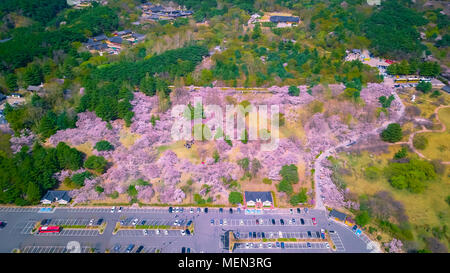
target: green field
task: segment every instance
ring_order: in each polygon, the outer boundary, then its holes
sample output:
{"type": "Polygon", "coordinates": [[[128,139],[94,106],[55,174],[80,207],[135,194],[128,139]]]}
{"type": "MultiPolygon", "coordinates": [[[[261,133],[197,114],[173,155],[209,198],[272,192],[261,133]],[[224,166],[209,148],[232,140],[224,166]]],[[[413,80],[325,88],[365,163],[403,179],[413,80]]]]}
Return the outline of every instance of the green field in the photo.
{"type": "MultiPolygon", "coordinates": [[[[439,175],[436,180],[429,183],[426,189],[423,193],[412,193],[406,190],[400,190],[393,188],[383,175],[372,181],[365,178],[364,171],[366,167],[372,165],[382,170],[400,147],[398,144],[389,148],[389,153],[377,155],[372,155],[365,151],[358,155],[354,153],[349,154],[345,153],[340,153],[339,160],[345,162],[345,168],[350,171],[348,175],[344,175],[343,178],[349,190],[359,196],[365,194],[372,195],[380,191],[386,191],[390,192],[395,200],[399,201],[404,205],[405,211],[413,228],[413,232],[416,239],[423,233],[424,227],[434,227],[446,225],[450,226],[450,213],[449,206],[445,200],[450,194],[450,167],[447,166],[444,174],[439,175]]],[[[416,157],[416,155],[410,153],[410,157],[416,157]]]]}
{"type": "Polygon", "coordinates": [[[419,134],[426,137],[428,141],[428,146],[422,151],[423,155],[430,159],[437,159],[441,161],[445,161],[450,162],[450,108],[444,108],[440,109],[438,113],[440,121],[446,125],[446,131],[441,133],[427,133],[419,134]]]}

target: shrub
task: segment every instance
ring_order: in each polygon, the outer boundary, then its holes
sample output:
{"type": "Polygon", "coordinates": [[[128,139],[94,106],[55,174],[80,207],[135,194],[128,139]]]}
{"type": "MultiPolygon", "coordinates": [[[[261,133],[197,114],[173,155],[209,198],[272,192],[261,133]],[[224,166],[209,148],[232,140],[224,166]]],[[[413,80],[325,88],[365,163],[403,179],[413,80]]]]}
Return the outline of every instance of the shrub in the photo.
{"type": "Polygon", "coordinates": [[[366,168],[364,173],[365,177],[369,180],[377,180],[379,178],[381,170],[378,168],[374,166],[370,166],[366,168]]]}
{"type": "Polygon", "coordinates": [[[100,193],[104,192],[104,188],[100,186],[97,185],[95,188],[95,191],[100,194],[100,193]]]}
{"type": "Polygon", "coordinates": [[[294,206],[298,205],[300,203],[306,203],[308,199],[308,197],[306,193],[306,189],[304,188],[303,187],[299,193],[292,196],[290,200],[290,204],[294,206]]]}
{"type": "Polygon", "coordinates": [[[394,159],[401,159],[406,157],[407,155],[407,149],[406,147],[402,147],[394,156],[394,159]]]}
{"type": "Polygon", "coordinates": [[[130,185],[127,190],[127,194],[131,197],[136,197],[138,194],[138,192],[134,185],[130,185]]]}
{"type": "Polygon", "coordinates": [[[413,145],[416,149],[423,150],[427,147],[428,143],[428,142],[427,138],[423,135],[415,135],[413,139],[413,145]]]}
{"type": "Polygon", "coordinates": [[[92,174],[90,172],[86,171],[85,172],[76,174],[73,175],[71,179],[74,184],[78,187],[80,187],[84,186],[84,182],[87,178],[88,179],[92,178],[92,174]]]}
{"type": "Polygon", "coordinates": [[[386,129],[382,131],[381,135],[381,139],[384,141],[393,143],[396,142],[400,141],[402,139],[403,135],[401,127],[398,123],[392,123],[388,125],[386,129]]]}
{"type": "Polygon", "coordinates": [[[287,182],[295,184],[299,182],[298,170],[296,165],[292,164],[290,165],[284,165],[280,171],[280,174],[283,178],[283,180],[287,180],[287,182]]]}
{"type": "Polygon", "coordinates": [[[107,165],[108,162],[101,156],[90,156],[84,163],[84,167],[88,169],[90,169],[100,173],[104,173],[106,169],[107,165]]]}
{"type": "Polygon", "coordinates": [[[356,224],[357,224],[363,227],[364,226],[368,224],[370,220],[370,217],[367,211],[362,211],[356,216],[355,220],[356,224]]]}
{"type": "Polygon", "coordinates": [[[294,86],[290,86],[288,90],[289,95],[292,96],[299,96],[300,92],[300,89],[298,87],[294,86]]]}
{"type": "Polygon", "coordinates": [[[243,202],[243,197],[241,193],[239,192],[231,192],[229,195],[228,201],[232,204],[239,204],[243,202]]]}
{"type": "Polygon", "coordinates": [[[432,84],[430,82],[426,82],[420,81],[417,86],[416,89],[423,92],[423,93],[427,93],[432,90],[432,84]]]}
{"type": "Polygon", "coordinates": [[[114,150],[114,146],[112,144],[105,140],[103,140],[98,142],[97,142],[94,147],[97,151],[109,151],[114,150]]]}
{"type": "Polygon", "coordinates": [[[271,185],[272,184],[272,180],[268,178],[263,178],[262,182],[265,184],[271,185]]]}

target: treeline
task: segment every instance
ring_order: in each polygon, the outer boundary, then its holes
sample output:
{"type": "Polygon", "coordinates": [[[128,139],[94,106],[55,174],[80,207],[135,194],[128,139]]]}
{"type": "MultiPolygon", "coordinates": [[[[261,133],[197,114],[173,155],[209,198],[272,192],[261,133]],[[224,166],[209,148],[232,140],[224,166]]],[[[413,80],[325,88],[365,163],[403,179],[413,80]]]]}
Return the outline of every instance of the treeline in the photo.
{"type": "Polygon", "coordinates": [[[413,60],[408,61],[406,60],[400,61],[402,62],[391,64],[387,69],[387,73],[394,75],[403,75],[418,74],[422,76],[434,76],[434,77],[439,75],[441,71],[440,65],[436,62],[420,62],[413,60]]]}
{"type": "Polygon", "coordinates": [[[137,84],[142,80],[148,72],[151,76],[156,73],[166,73],[172,78],[179,76],[185,76],[194,70],[196,65],[200,63],[204,56],[208,55],[208,50],[206,47],[195,45],[182,48],[166,51],[160,55],[156,55],[146,60],[134,62],[121,62],[100,66],[93,71],[92,75],[94,80],[113,81],[128,81],[132,84],[137,84]]]}
{"type": "Polygon", "coordinates": [[[58,13],[64,9],[69,7],[66,0],[2,0],[0,3],[0,14],[4,14],[12,12],[20,13],[34,20],[44,24],[48,22],[54,18],[58,13]]]}
{"type": "Polygon", "coordinates": [[[95,35],[107,31],[111,31],[117,29],[118,25],[118,17],[113,9],[106,6],[97,6],[80,10],[68,10],[49,24],[50,29],[46,29],[44,25],[36,24],[29,27],[14,29],[10,31],[11,40],[0,44],[0,71],[7,71],[12,72],[14,69],[25,66],[35,58],[52,57],[55,50],[61,50],[72,55],[77,55],[76,50],[73,46],[72,42],[82,42],[86,40],[88,36],[95,35]],[[60,26],[61,21],[67,22],[60,26]]]}
{"type": "Polygon", "coordinates": [[[45,148],[35,142],[31,152],[28,146],[24,146],[20,152],[10,157],[0,154],[0,203],[13,203],[16,205],[28,205],[38,203],[45,192],[57,186],[58,182],[53,176],[56,173],[64,169],[77,170],[83,166],[83,154],[77,150],[68,146],[61,141],[56,148],[45,148]]]}
{"type": "Polygon", "coordinates": [[[31,99],[31,103],[21,106],[13,108],[8,102],[5,106],[4,111],[5,117],[13,131],[18,134],[25,129],[31,129],[35,134],[40,134],[43,138],[47,138],[52,135],[58,130],[61,130],[69,128],[74,128],[76,123],[77,118],[74,113],[70,113],[64,110],[59,112],[56,112],[51,108],[50,103],[47,99],[34,94],[31,99]]]}
{"type": "Polygon", "coordinates": [[[425,25],[427,22],[423,15],[408,7],[401,1],[382,1],[380,10],[374,12],[368,19],[364,25],[366,36],[371,42],[371,48],[375,55],[379,55],[392,58],[407,57],[419,57],[422,52],[425,48],[420,42],[417,27],[425,25]]]}

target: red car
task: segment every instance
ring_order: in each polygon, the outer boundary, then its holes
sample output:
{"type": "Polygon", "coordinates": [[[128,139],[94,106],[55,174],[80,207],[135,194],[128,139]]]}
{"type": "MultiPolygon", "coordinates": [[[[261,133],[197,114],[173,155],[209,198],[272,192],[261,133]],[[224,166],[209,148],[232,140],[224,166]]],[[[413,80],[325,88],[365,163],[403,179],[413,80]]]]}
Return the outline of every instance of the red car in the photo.
{"type": "Polygon", "coordinates": [[[312,218],[313,225],[317,225],[316,218],[312,218]]]}

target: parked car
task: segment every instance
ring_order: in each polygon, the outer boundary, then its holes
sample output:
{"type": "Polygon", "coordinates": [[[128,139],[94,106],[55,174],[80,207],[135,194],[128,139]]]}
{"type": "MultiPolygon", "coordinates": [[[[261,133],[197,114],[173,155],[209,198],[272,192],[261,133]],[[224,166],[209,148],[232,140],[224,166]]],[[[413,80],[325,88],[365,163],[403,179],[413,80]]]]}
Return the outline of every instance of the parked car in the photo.
{"type": "Polygon", "coordinates": [[[214,219],[211,219],[210,221],[211,225],[214,225],[214,219]]]}
{"type": "Polygon", "coordinates": [[[261,238],[261,232],[257,232],[257,238],[261,238]]]}
{"type": "Polygon", "coordinates": [[[240,225],[244,225],[244,222],[241,218],[240,223],[240,225]]]}
{"type": "Polygon", "coordinates": [[[103,218],[102,218],[98,219],[98,220],[96,224],[97,226],[98,224],[98,226],[102,224],[103,220],[103,218]]]}
{"type": "Polygon", "coordinates": [[[235,235],[235,237],[239,239],[240,237],[240,233],[238,230],[235,235]]]}
{"type": "Polygon", "coordinates": [[[142,220],[140,224],[141,225],[145,225],[146,221],[147,220],[142,220]]]}
{"type": "Polygon", "coordinates": [[[321,238],[324,239],[325,239],[325,230],[323,229],[321,229],[321,238]]]}
{"type": "Polygon", "coordinates": [[[306,208],[304,208],[304,212],[307,213],[308,213],[308,209],[306,208]]]}
{"type": "Polygon", "coordinates": [[[120,244],[115,244],[113,249],[116,253],[117,252],[120,250],[121,246],[120,244]]]}
{"type": "Polygon", "coordinates": [[[190,213],[193,213],[194,211],[194,209],[192,207],[190,210],[190,213]]]}
{"type": "Polygon", "coordinates": [[[114,213],[115,211],[115,207],[114,205],[111,209],[111,213],[114,213]]]}
{"type": "Polygon", "coordinates": [[[257,236],[256,232],[253,232],[253,238],[256,238],[257,236]]]}
{"type": "Polygon", "coordinates": [[[330,248],[329,243],[326,243],[325,245],[328,250],[330,248]]]}
{"type": "Polygon", "coordinates": [[[292,213],[293,215],[293,209],[291,208],[289,210],[291,215],[292,213]]]}
{"type": "Polygon", "coordinates": [[[168,235],[168,230],[164,230],[164,234],[167,235],[168,235]]]}
{"type": "Polygon", "coordinates": [[[309,248],[313,247],[312,246],[310,242],[307,242],[307,247],[309,248]]]}
{"type": "Polygon", "coordinates": [[[48,220],[50,219],[43,219],[40,224],[42,225],[40,226],[43,226],[48,225],[50,221],[48,220]]]}
{"type": "Polygon", "coordinates": [[[256,223],[258,226],[259,222],[259,219],[256,219],[256,223]]]}
{"type": "Polygon", "coordinates": [[[280,242],[276,242],[276,247],[279,248],[280,248],[280,242]]]}
{"type": "Polygon", "coordinates": [[[156,229],[155,232],[156,235],[159,235],[160,233],[159,229],[156,229]]]}
{"type": "Polygon", "coordinates": [[[240,213],[241,213],[241,209],[239,208],[237,208],[237,212],[240,213]]]}
{"type": "Polygon", "coordinates": [[[192,220],[189,220],[186,225],[186,226],[190,226],[192,224],[192,220]]]}
{"type": "Polygon", "coordinates": [[[135,218],[132,223],[133,226],[137,225],[138,221],[139,221],[138,218],[135,218]]]}
{"type": "Polygon", "coordinates": [[[355,232],[357,229],[357,225],[355,225],[352,227],[352,231],[355,232]]]}
{"type": "Polygon", "coordinates": [[[330,230],[329,232],[330,234],[334,234],[336,232],[334,230],[330,230]]]}
{"type": "Polygon", "coordinates": [[[185,231],[186,235],[190,235],[191,233],[189,229],[186,229],[185,231]]]}
{"type": "Polygon", "coordinates": [[[312,218],[313,225],[317,225],[316,218],[312,218]]]}
{"type": "Polygon", "coordinates": [[[148,235],[148,231],[147,230],[143,230],[143,233],[145,236],[148,235]]]}
{"type": "Polygon", "coordinates": [[[262,231],[261,235],[264,240],[265,237],[265,233],[263,232],[262,231]]]}
{"type": "Polygon", "coordinates": [[[119,207],[118,211],[119,213],[122,212],[122,207],[119,207]]]}
{"type": "Polygon", "coordinates": [[[127,247],[126,252],[126,253],[130,253],[131,252],[135,245],[133,244],[131,244],[127,247]]]}
{"type": "Polygon", "coordinates": [[[280,219],[280,224],[283,225],[284,225],[284,220],[282,219],[280,219]]]}
{"type": "Polygon", "coordinates": [[[249,245],[251,244],[247,243],[245,244],[245,248],[249,249],[248,248],[251,246],[249,245]]]}
{"type": "Polygon", "coordinates": [[[169,213],[172,213],[173,209],[172,207],[169,207],[168,210],[169,213]]]}
{"type": "Polygon", "coordinates": [[[272,224],[275,225],[276,224],[275,219],[272,219],[272,224]]]}
{"type": "Polygon", "coordinates": [[[181,235],[183,236],[187,235],[186,234],[185,230],[181,230],[181,235]]]}
{"type": "Polygon", "coordinates": [[[221,225],[223,225],[223,220],[221,218],[219,221],[220,226],[221,225]]]}
{"type": "Polygon", "coordinates": [[[307,231],[308,237],[311,238],[312,238],[312,234],[311,231],[307,231]]]}
{"type": "Polygon", "coordinates": [[[300,208],[297,208],[297,213],[300,214],[301,212],[300,208]]]}
{"type": "Polygon", "coordinates": [[[320,232],[318,231],[316,231],[316,235],[318,239],[319,238],[322,236],[320,236],[320,232]]]}
{"type": "Polygon", "coordinates": [[[296,219],[292,218],[292,223],[295,224],[295,220],[296,219]]]}
{"type": "Polygon", "coordinates": [[[0,229],[2,229],[6,226],[6,222],[2,221],[0,221],[0,229]]]}
{"type": "Polygon", "coordinates": [[[227,225],[227,220],[225,218],[223,221],[223,225],[227,225]]]}
{"type": "Polygon", "coordinates": [[[187,248],[186,252],[189,253],[191,252],[190,248],[187,248]]]}
{"type": "Polygon", "coordinates": [[[186,248],[184,247],[182,247],[181,252],[181,253],[185,253],[186,252],[186,248]]]}
{"type": "Polygon", "coordinates": [[[305,223],[304,219],[302,218],[301,217],[300,221],[303,226],[305,223]]]}
{"type": "Polygon", "coordinates": [[[204,211],[206,213],[208,213],[208,208],[205,208],[204,211]]]}
{"type": "Polygon", "coordinates": [[[91,219],[89,222],[89,226],[92,226],[94,222],[94,219],[91,219]]]}
{"type": "Polygon", "coordinates": [[[249,232],[249,238],[252,238],[252,232],[249,232]]]}
{"type": "Polygon", "coordinates": [[[201,208],[197,208],[197,213],[201,213],[201,208]]]}
{"type": "Polygon", "coordinates": [[[219,212],[222,213],[223,213],[223,208],[219,208],[219,212]]]}
{"type": "Polygon", "coordinates": [[[230,215],[231,214],[233,213],[233,209],[231,207],[229,210],[230,215]]]}
{"type": "Polygon", "coordinates": [[[283,242],[281,242],[281,248],[284,249],[285,247],[285,243],[283,242]]]}
{"type": "Polygon", "coordinates": [[[145,247],[141,245],[141,247],[140,245],[136,251],[136,253],[140,253],[143,249],[145,247]]]}

